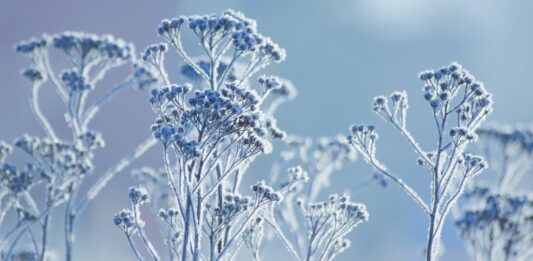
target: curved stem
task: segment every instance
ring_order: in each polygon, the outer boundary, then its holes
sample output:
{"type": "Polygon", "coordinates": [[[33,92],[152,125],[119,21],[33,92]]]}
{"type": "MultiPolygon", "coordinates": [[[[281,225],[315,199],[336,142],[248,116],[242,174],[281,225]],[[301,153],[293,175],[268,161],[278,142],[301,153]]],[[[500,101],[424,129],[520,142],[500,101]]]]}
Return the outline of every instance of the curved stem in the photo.
{"type": "Polygon", "coordinates": [[[116,165],[111,168],[99,178],[95,184],[90,188],[85,196],[81,199],[79,204],[77,208],[76,207],[76,212],[82,212],[85,208],[98,194],[108,183],[114,176],[122,171],[133,162],[145,153],[158,142],[150,135],[145,141],[138,145],[134,151],[118,161],[116,165]]]}
{"type": "Polygon", "coordinates": [[[158,253],[148,239],[144,232],[144,230],[139,223],[138,215],[140,215],[138,208],[138,206],[134,205],[132,206],[134,213],[134,217],[136,226],[140,236],[145,245],[148,250],[148,251],[155,261],[159,260],[160,259],[158,253]]]}
{"type": "Polygon", "coordinates": [[[40,109],[39,103],[38,94],[41,84],[33,82],[31,87],[30,102],[31,108],[34,115],[37,119],[46,133],[53,141],[57,141],[58,139],[51,125],[40,109]]]}
{"type": "Polygon", "coordinates": [[[110,101],[121,92],[129,88],[131,83],[132,83],[133,79],[132,77],[128,77],[128,79],[122,83],[116,85],[98,99],[94,104],[89,107],[84,115],[84,117],[82,126],[85,130],[92,119],[101,108],[104,105],[110,101]]]}
{"type": "MultiPolygon", "coordinates": [[[[265,218],[266,222],[273,227],[274,231],[276,234],[282,241],[289,252],[295,260],[299,261],[300,259],[292,244],[290,242],[285,236],[279,227],[279,226],[274,218],[273,217],[271,221],[269,218],[265,218]]],[[[272,218],[273,216],[273,205],[270,214],[272,218]]]]}
{"type": "Polygon", "coordinates": [[[139,261],[143,261],[144,260],[138,250],[130,235],[126,233],[126,236],[130,246],[135,255],[139,261]]]}

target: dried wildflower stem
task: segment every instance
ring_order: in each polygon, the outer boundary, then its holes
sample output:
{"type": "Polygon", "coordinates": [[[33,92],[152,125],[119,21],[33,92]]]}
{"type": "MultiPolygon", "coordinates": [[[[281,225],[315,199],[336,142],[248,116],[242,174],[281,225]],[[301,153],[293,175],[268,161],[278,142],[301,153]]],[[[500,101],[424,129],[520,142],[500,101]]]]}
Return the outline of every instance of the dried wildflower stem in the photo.
{"type": "Polygon", "coordinates": [[[127,234],[126,237],[129,243],[130,247],[138,260],[140,261],[144,261],[144,260],[137,248],[132,238],[131,239],[131,235],[127,234]]]}
{"type": "Polygon", "coordinates": [[[53,141],[58,140],[57,136],[54,131],[51,125],[40,109],[39,102],[38,93],[41,86],[41,83],[37,82],[33,81],[35,82],[32,82],[30,99],[30,106],[36,118],[39,122],[46,133],[53,141]]]}
{"type": "Polygon", "coordinates": [[[140,236],[148,251],[152,257],[155,261],[160,260],[159,254],[157,252],[154,247],[148,239],[145,233],[143,228],[140,224],[138,218],[140,214],[138,209],[138,205],[132,204],[133,213],[137,231],[138,231],[140,236]]]}
{"type": "Polygon", "coordinates": [[[375,168],[381,173],[390,179],[407,193],[428,215],[431,211],[426,202],[408,185],[401,179],[389,171],[388,171],[386,167],[375,158],[371,158],[367,156],[369,152],[365,147],[364,149],[367,154],[363,154],[363,157],[375,168]]]}
{"type": "Polygon", "coordinates": [[[130,76],[123,82],[114,86],[107,92],[103,95],[92,105],[88,108],[83,118],[84,118],[82,126],[85,130],[87,128],[89,123],[101,108],[104,105],[109,102],[115,97],[123,91],[131,87],[131,85],[133,82],[133,77],[130,76]]]}
{"type": "Polygon", "coordinates": [[[420,74],[420,78],[425,84],[423,89],[425,98],[431,107],[433,114],[433,119],[437,129],[437,145],[434,153],[425,153],[406,129],[407,97],[406,92],[393,92],[390,97],[380,96],[374,98],[373,109],[378,116],[398,129],[419,155],[418,164],[428,169],[431,175],[431,203],[429,207],[422,200],[412,189],[395,176],[390,174],[382,164],[375,159],[375,146],[378,135],[374,132],[375,126],[352,125],[351,130],[353,134],[348,137],[350,144],[362,154],[369,164],[402,187],[422,208],[428,214],[429,220],[426,253],[426,260],[430,261],[438,258],[440,234],[442,226],[450,208],[462,193],[467,179],[481,172],[486,166],[484,160],[478,156],[464,153],[466,146],[476,138],[475,132],[481,123],[492,110],[491,94],[486,91],[481,83],[475,81],[472,76],[457,63],[453,63],[436,71],[425,71],[420,74]],[[456,126],[448,127],[452,113],[457,113],[457,119],[456,126]],[[460,96],[460,89],[464,89],[464,95],[455,106],[452,102],[456,96],[460,96]]]}
{"type": "Polygon", "coordinates": [[[76,212],[78,213],[84,210],[85,208],[98,194],[108,183],[113,177],[122,171],[128,166],[145,153],[158,142],[151,136],[137,146],[134,151],[123,158],[114,166],[104,173],[97,181],[88,191],[86,195],[80,200],[80,202],[76,208],[76,212]]]}
{"type": "Polygon", "coordinates": [[[273,204],[270,209],[270,217],[265,217],[265,221],[274,229],[274,231],[279,238],[283,243],[285,247],[289,252],[294,259],[295,260],[299,261],[300,259],[297,252],[292,244],[286,237],[283,233],[276,221],[273,217],[274,216],[273,212],[274,208],[273,204]]]}

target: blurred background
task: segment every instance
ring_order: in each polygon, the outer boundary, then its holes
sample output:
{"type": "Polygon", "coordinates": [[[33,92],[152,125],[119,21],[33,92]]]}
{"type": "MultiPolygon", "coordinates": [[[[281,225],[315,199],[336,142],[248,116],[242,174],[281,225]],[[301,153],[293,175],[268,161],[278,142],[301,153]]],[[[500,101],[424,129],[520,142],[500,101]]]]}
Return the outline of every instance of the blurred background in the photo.
{"type": "MultiPolygon", "coordinates": [[[[148,1],[0,0],[0,139],[10,141],[24,133],[39,135],[43,134],[28,105],[29,86],[18,72],[30,63],[13,51],[13,44],[44,32],[55,33],[67,30],[78,30],[100,34],[109,33],[134,43],[139,51],[149,44],[160,41],[155,31],[161,19],[175,16],[219,12],[229,8],[241,11],[258,21],[259,31],[284,47],[288,54],[286,62],[268,67],[268,72],[291,80],[300,91],[297,99],[282,106],[277,113],[278,125],[289,133],[314,137],[346,134],[351,123],[375,123],[381,135],[378,154],[383,161],[424,196],[429,196],[429,177],[415,165],[416,156],[400,135],[373,114],[370,105],[374,96],[405,89],[410,96],[409,127],[424,149],[434,147],[435,130],[430,122],[431,116],[421,93],[422,84],[417,78],[418,72],[427,68],[436,68],[458,60],[494,93],[495,109],[489,121],[512,123],[533,121],[531,105],[533,90],[529,78],[533,69],[533,1],[475,0],[426,1],[422,0],[306,1],[230,1],[182,0],[148,1]]],[[[419,260],[426,236],[426,217],[416,204],[394,185],[385,188],[374,186],[351,196],[357,201],[366,204],[370,214],[370,221],[359,226],[351,235],[352,247],[339,256],[339,260],[419,260]]],[[[74,260],[130,260],[134,258],[123,235],[111,222],[112,215],[128,205],[127,188],[134,183],[129,174],[130,168],[113,180],[91,205],[79,222],[74,260]]],[[[91,127],[102,132],[107,143],[95,160],[97,173],[85,183],[91,184],[105,169],[131,150],[149,134],[149,126],[155,118],[144,93],[131,90],[119,97],[99,114],[91,127]]],[[[360,159],[334,175],[332,185],[323,196],[355,187],[372,174],[372,170],[360,159]]],[[[466,260],[465,251],[450,220],[444,229],[443,238],[445,249],[443,260],[466,260]]],[[[53,124],[64,125],[62,104],[51,88],[43,92],[41,104],[53,124]]],[[[278,150],[271,156],[262,156],[253,165],[248,174],[249,182],[267,176],[278,150]]],[[[156,167],[162,164],[160,149],[152,150],[133,166],[151,165],[156,167]]],[[[97,87],[96,95],[124,78],[128,70],[119,70],[97,87]]],[[[268,255],[268,259],[285,260],[288,256],[281,247],[268,255]]],[[[177,73],[179,60],[174,55],[168,62],[169,74],[177,73]]],[[[62,254],[63,234],[58,232],[52,242],[62,254]]],[[[51,230],[62,231],[60,220],[56,220],[51,230]]],[[[13,159],[23,159],[19,152],[13,159]]],[[[67,135],[67,128],[59,132],[67,135]]]]}

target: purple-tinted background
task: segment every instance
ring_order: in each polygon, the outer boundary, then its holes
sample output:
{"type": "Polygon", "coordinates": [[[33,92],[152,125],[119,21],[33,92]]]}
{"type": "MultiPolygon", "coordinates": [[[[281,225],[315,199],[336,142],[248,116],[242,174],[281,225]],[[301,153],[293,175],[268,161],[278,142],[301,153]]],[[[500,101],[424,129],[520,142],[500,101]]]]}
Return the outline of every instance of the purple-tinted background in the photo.
{"type": "MultiPolygon", "coordinates": [[[[439,67],[457,59],[494,93],[496,105],[491,120],[509,123],[533,121],[531,103],[533,93],[530,77],[533,66],[533,1],[512,1],[454,0],[443,2],[418,0],[312,1],[142,1],[0,0],[0,139],[11,141],[22,133],[43,134],[28,107],[29,89],[26,82],[18,73],[29,62],[12,51],[12,44],[43,32],[53,33],[68,30],[79,30],[101,34],[110,33],[135,43],[138,50],[158,40],[155,29],[161,19],[186,14],[219,12],[228,8],[239,10],[258,20],[259,30],[287,49],[288,58],[285,63],[269,67],[270,72],[291,79],[299,89],[300,97],[278,110],[278,125],[291,133],[316,137],[344,132],[352,122],[376,122],[381,134],[379,156],[417,190],[429,193],[428,178],[414,164],[415,156],[399,135],[373,115],[370,108],[372,97],[399,89],[407,90],[411,99],[409,120],[413,134],[418,137],[424,148],[432,146],[435,131],[428,122],[430,116],[420,94],[421,84],[416,77],[419,71],[428,67],[439,67]]],[[[338,260],[417,260],[425,239],[426,219],[421,210],[395,186],[388,189],[371,188],[352,197],[367,204],[371,217],[370,222],[362,225],[350,237],[353,246],[338,260]]],[[[78,225],[75,260],[133,260],[124,236],[112,225],[111,218],[114,213],[127,205],[127,187],[133,184],[128,170],[111,182],[91,205],[78,225]]],[[[129,91],[118,98],[98,115],[92,127],[104,133],[107,145],[96,158],[97,172],[88,182],[92,182],[105,168],[130,151],[148,135],[153,116],[144,94],[136,91],[129,91]]],[[[371,170],[360,161],[350,165],[333,177],[332,188],[324,196],[333,191],[341,191],[367,178],[371,170]]],[[[446,249],[444,260],[464,260],[466,256],[451,224],[446,225],[443,238],[446,249]]],[[[43,91],[42,106],[54,125],[64,125],[61,102],[52,91],[43,91]]],[[[248,181],[260,179],[267,174],[273,156],[259,159],[250,170],[248,181]]],[[[134,166],[159,166],[161,162],[159,149],[154,149],[134,166]]],[[[121,80],[127,70],[120,70],[98,87],[97,94],[121,80]]],[[[267,259],[288,257],[285,250],[278,245],[273,245],[267,259]]],[[[57,233],[53,242],[62,254],[62,233],[57,233]]],[[[53,224],[53,231],[61,231],[61,218],[53,224]]],[[[152,225],[151,238],[157,237],[152,225]]],[[[63,127],[60,132],[65,136],[67,130],[63,127]]]]}

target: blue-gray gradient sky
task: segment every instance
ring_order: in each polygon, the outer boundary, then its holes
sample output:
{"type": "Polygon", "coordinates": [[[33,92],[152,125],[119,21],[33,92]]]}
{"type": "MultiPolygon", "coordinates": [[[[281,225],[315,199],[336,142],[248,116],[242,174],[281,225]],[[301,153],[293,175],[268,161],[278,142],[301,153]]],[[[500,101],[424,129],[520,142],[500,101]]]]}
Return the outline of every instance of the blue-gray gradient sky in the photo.
{"type": "MultiPolygon", "coordinates": [[[[429,195],[429,178],[415,166],[415,156],[399,135],[372,113],[370,104],[374,96],[398,90],[407,90],[411,100],[409,123],[413,134],[426,149],[432,146],[436,131],[430,123],[430,115],[421,93],[422,84],[417,78],[418,72],[427,68],[436,68],[458,60],[494,93],[495,111],[490,117],[491,121],[510,123],[533,121],[531,105],[533,90],[530,79],[533,68],[533,1],[481,0],[456,0],[444,1],[402,0],[326,1],[316,0],[294,1],[275,0],[265,1],[191,1],[92,0],[88,1],[62,0],[37,1],[33,0],[0,0],[0,139],[10,141],[23,133],[42,134],[38,124],[33,118],[28,105],[29,89],[25,80],[18,73],[29,62],[12,51],[13,44],[43,32],[54,33],[66,30],[78,30],[101,34],[110,33],[134,43],[140,51],[147,45],[159,41],[155,30],[161,19],[181,15],[213,13],[230,8],[241,11],[258,21],[259,31],[284,47],[289,55],[284,63],[269,67],[269,72],[290,79],[299,90],[299,97],[278,110],[278,125],[290,133],[315,137],[347,132],[348,125],[358,122],[375,123],[380,131],[379,158],[425,196],[429,195]]],[[[352,248],[339,256],[339,260],[418,260],[426,237],[426,216],[400,189],[393,186],[386,189],[374,187],[352,196],[357,201],[367,204],[371,219],[351,234],[352,248]]],[[[127,187],[134,184],[127,171],[116,178],[93,203],[79,223],[75,260],[133,260],[126,241],[111,221],[112,215],[127,205],[127,187]]],[[[149,134],[149,126],[154,118],[144,94],[131,90],[105,108],[92,127],[103,132],[108,145],[96,158],[97,176],[108,166],[132,149],[149,134]]],[[[334,176],[332,186],[324,195],[334,191],[342,192],[371,175],[371,170],[362,160],[348,165],[334,176]]],[[[445,260],[463,260],[467,257],[450,221],[444,228],[445,260]]],[[[42,104],[53,123],[63,124],[63,106],[53,92],[44,91],[42,104]]],[[[272,157],[262,156],[250,170],[248,180],[260,179],[268,173],[272,157]]],[[[135,166],[161,164],[160,152],[155,148],[135,166]]],[[[272,247],[267,259],[288,257],[283,249],[277,245],[272,247]]],[[[120,80],[125,72],[119,71],[117,76],[108,80],[101,90],[120,80]]],[[[55,245],[62,246],[62,234],[54,237],[55,245]]],[[[59,218],[52,229],[61,231],[59,218]]]]}

